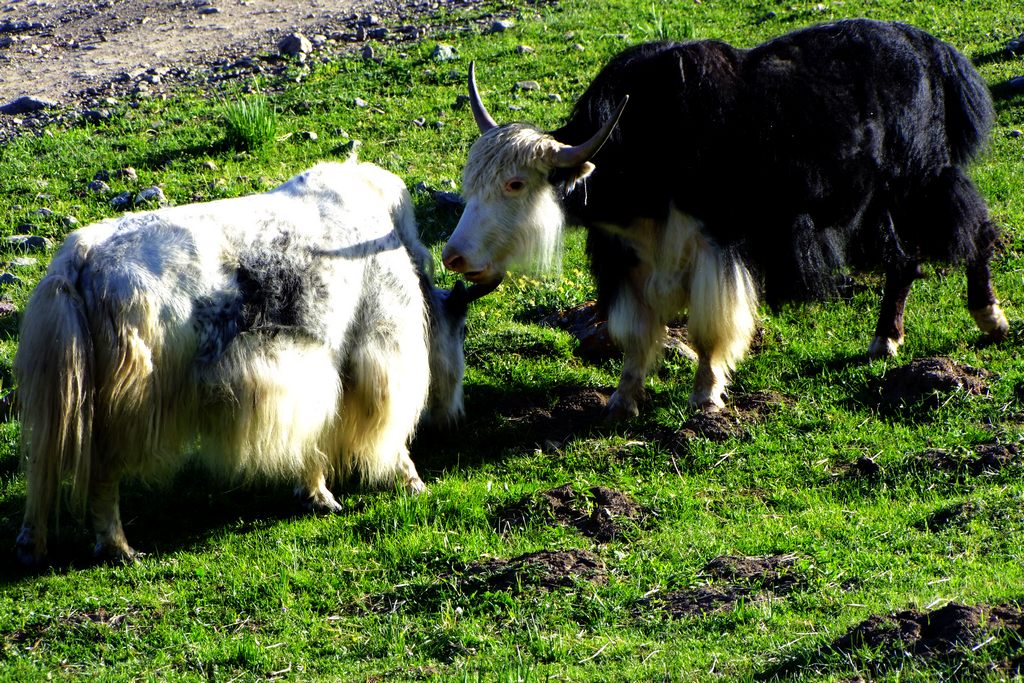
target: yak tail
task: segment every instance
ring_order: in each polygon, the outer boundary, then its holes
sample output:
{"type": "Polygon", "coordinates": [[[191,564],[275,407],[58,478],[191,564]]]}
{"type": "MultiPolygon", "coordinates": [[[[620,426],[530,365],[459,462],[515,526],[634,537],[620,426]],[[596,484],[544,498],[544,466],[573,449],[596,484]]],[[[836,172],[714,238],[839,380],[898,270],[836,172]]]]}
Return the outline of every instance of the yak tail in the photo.
{"type": "Polygon", "coordinates": [[[36,547],[33,552],[37,557],[45,553],[46,523],[51,510],[59,510],[59,493],[63,480],[71,478],[71,501],[76,512],[84,510],[89,485],[94,403],[94,353],[85,304],[76,286],[84,257],[72,242],[58,253],[45,277],[35,289],[25,310],[18,349],[14,361],[22,434],[22,455],[27,477],[27,494],[24,533],[28,533],[36,547]]]}
{"type": "Polygon", "coordinates": [[[963,55],[947,44],[940,43],[938,59],[944,93],[945,107],[946,131],[951,160],[954,165],[961,166],[971,161],[985,144],[994,121],[994,108],[989,88],[972,63],[963,55]]]}

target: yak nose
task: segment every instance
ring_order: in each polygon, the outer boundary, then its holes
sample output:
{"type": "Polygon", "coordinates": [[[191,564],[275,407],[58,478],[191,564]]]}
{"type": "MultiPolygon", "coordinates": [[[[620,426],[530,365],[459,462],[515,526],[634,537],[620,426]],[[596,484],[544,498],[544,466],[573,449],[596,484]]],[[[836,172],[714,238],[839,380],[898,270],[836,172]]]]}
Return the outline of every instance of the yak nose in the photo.
{"type": "Polygon", "coordinates": [[[466,259],[456,250],[446,246],[442,253],[442,261],[445,267],[450,270],[457,273],[464,273],[467,269],[466,259]]]}

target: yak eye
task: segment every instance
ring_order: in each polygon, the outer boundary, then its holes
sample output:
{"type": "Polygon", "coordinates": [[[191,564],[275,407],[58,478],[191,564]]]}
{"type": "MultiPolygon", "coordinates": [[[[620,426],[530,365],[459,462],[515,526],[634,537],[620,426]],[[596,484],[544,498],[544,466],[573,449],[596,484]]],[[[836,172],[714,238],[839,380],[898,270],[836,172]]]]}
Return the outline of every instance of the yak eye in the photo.
{"type": "Polygon", "coordinates": [[[509,179],[505,184],[505,191],[511,194],[520,193],[526,186],[526,182],[518,178],[509,179]]]}

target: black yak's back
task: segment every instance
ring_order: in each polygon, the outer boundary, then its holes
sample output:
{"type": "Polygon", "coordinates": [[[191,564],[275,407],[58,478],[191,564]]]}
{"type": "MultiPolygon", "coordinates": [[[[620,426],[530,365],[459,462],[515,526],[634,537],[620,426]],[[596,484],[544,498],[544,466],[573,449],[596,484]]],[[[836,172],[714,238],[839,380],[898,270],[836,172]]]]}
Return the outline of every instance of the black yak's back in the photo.
{"type": "MultiPolygon", "coordinates": [[[[571,145],[586,139],[609,117],[625,94],[631,99],[614,133],[593,160],[597,167],[586,193],[576,192],[566,198],[566,208],[584,225],[611,223],[626,226],[636,217],[665,218],[670,204],[700,219],[719,246],[739,250],[762,277],[770,301],[827,295],[844,265],[890,265],[907,258],[931,258],[954,261],[970,257],[980,225],[933,220],[934,196],[956,192],[973,193],[956,177],[958,168],[977,155],[992,126],[993,110],[987,86],[968,60],[947,44],[908,25],[852,19],[797,31],[745,51],[716,41],[650,43],[625,50],[610,61],[579,99],[568,122],[553,135],[571,145]]],[[[623,248],[616,238],[590,233],[595,274],[612,286],[620,268],[600,255],[623,248]]]]}

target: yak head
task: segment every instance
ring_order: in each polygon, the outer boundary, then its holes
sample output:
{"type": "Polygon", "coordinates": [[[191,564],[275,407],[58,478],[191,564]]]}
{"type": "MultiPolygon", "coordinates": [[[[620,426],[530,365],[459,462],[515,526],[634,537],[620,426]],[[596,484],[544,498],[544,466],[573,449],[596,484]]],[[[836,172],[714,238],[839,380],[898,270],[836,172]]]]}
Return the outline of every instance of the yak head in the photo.
{"type": "Polygon", "coordinates": [[[442,261],[447,268],[480,285],[496,285],[510,266],[523,266],[545,271],[558,262],[564,216],[553,176],[557,173],[559,184],[568,190],[591,174],[595,167],[589,160],[600,148],[611,133],[625,105],[624,100],[615,114],[589,141],[570,147],[536,128],[522,124],[498,125],[484,107],[476,87],[475,68],[471,63],[469,71],[469,92],[471,107],[481,135],[471,147],[463,175],[463,196],[466,202],[464,213],[442,253],[442,261]]]}
{"type": "Polygon", "coordinates": [[[469,304],[492,291],[498,283],[468,287],[460,280],[449,290],[431,287],[428,296],[430,335],[430,388],[425,420],[431,424],[442,427],[453,424],[461,418],[464,412],[463,397],[464,353],[464,343],[466,335],[466,320],[469,304]]]}

